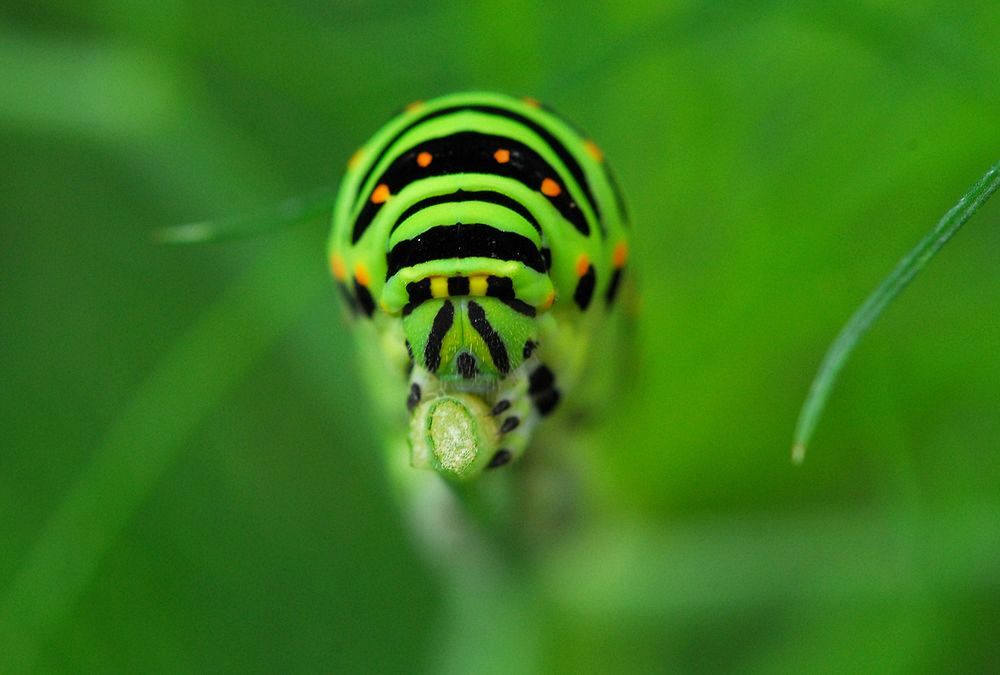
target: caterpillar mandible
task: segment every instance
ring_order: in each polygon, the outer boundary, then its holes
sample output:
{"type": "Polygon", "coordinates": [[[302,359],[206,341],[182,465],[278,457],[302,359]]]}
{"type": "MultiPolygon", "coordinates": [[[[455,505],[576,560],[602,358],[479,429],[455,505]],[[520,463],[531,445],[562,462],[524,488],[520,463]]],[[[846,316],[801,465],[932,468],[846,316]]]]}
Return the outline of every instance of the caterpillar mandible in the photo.
{"type": "Polygon", "coordinates": [[[361,351],[378,382],[378,404],[408,437],[411,467],[434,469],[450,480],[465,480],[519,459],[527,450],[537,425],[572,398],[595,356],[587,349],[614,308],[628,256],[627,215],[621,194],[598,145],[534,99],[476,92],[449,95],[407,106],[352,156],[337,195],[328,247],[329,266],[352,319],[361,351]]]}

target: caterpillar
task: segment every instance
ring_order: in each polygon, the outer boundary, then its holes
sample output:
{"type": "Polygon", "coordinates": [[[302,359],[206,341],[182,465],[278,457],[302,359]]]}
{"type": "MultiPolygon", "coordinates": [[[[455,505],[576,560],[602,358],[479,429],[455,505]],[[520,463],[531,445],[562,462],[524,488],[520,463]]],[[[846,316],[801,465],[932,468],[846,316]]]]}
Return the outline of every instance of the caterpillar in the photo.
{"type": "Polygon", "coordinates": [[[328,246],[329,265],[366,360],[377,382],[378,401],[388,420],[408,438],[410,466],[435,470],[451,481],[464,481],[519,459],[529,447],[537,427],[571,400],[596,356],[587,351],[615,308],[628,257],[627,214],[622,196],[599,145],[535,99],[472,91],[410,104],[352,155],[337,194],[328,246]]]}

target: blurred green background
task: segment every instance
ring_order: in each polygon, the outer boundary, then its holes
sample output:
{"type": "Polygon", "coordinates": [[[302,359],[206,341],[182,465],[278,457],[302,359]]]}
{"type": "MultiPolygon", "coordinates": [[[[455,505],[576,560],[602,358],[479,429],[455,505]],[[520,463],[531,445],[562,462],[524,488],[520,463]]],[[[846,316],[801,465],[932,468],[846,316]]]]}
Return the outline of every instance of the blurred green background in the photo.
{"type": "Polygon", "coordinates": [[[995,2],[609,2],[573,6],[527,2],[334,2],[233,3],[7,0],[0,11],[0,383],[0,672],[431,672],[493,669],[497,672],[987,672],[1000,667],[1000,355],[1000,200],[987,205],[865,339],[833,396],[804,467],[791,467],[787,453],[798,407],[829,339],[866,294],[1000,154],[1000,5],[995,2]],[[497,89],[541,98],[597,137],[620,176],[635,220],[634,267],[641,297],[639,381],[629,404],[617,403],[590,463],[601,480],[594,523],[526,574],[517,608],[457,621],[448,582],[428,568],[411,543],[381,466],[378,442],[325,265],[323,220],[239,243],[173,248],[150,243],[155,227],[247,212],[337,181],[350,152],[405,102],[467,88],[497,89]]]}

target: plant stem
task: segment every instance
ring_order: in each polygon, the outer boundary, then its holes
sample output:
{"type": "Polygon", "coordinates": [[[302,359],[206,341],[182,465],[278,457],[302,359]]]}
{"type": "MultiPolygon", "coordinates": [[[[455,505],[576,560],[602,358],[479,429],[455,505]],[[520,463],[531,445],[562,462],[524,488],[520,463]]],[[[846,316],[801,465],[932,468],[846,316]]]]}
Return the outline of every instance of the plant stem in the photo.
{"type": "Polygon", "coordinates": [[[811,386],[798,418],[792,451],[792,461],[799,465],[804,459],[806,449],[824,409],[831,390],[844,364],[860,339],[885,309],[975,212],[979,209],[1000,186],[1000,162],[996,162],[941,219],[929,234],[924,237],[896,266],[849,319],[828,349],[811,386]]]}
{"type": "Polygon", "coordinates": [[[161,228],[153,232],[154,242],[165,244],[196,244],[237,239],[254,236],[278,230],[284,227],[292,226],[322,216],[329,216],[335,197],[335,192],[329,188],[322,188],[305,195],[287,200],[265,210],[247,215],[216,220],[202,221],[161,228]]]}

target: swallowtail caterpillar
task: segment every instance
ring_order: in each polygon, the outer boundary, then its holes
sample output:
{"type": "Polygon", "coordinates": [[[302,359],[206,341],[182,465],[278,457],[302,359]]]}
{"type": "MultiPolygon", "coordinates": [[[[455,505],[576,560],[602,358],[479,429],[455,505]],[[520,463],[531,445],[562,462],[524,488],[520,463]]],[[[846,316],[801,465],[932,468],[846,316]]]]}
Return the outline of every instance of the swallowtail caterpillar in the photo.
{"type": "Polygon", "coordinates": [[[380,405],[408,437],[412,467],[435,470],[450,480],[463,481],[517,460],[527,451],[537,426],[571,400],[598,354],[588,353],[591,341],[614,311],[628,256],[627,217],[621,195],[599,147],[559,116],[532,99],[489,93],[460,93],[409,105],[351,157],[335,203],[328,253],[331,270],[351,315],[359,345],[377,379],[380,405]]]}

